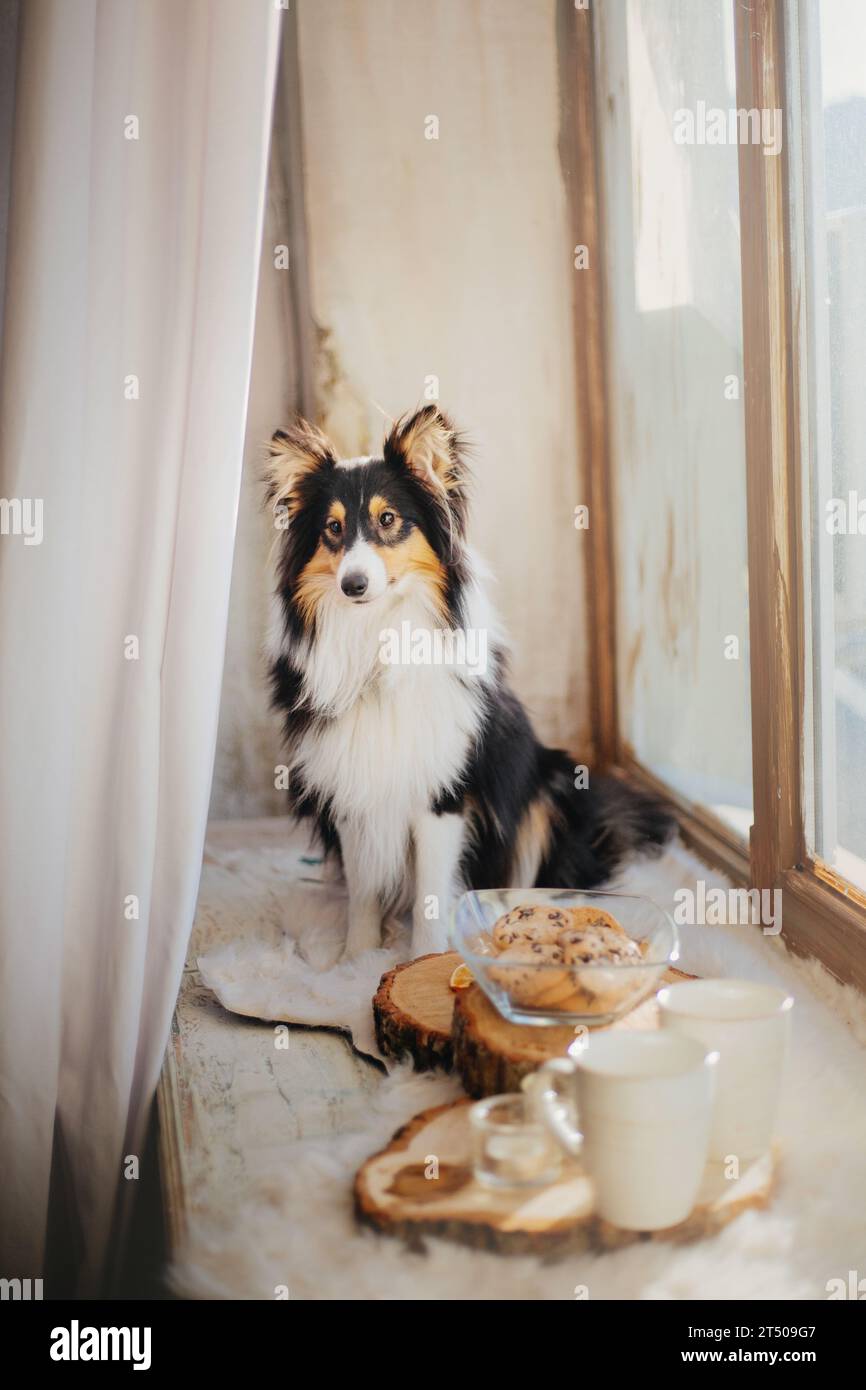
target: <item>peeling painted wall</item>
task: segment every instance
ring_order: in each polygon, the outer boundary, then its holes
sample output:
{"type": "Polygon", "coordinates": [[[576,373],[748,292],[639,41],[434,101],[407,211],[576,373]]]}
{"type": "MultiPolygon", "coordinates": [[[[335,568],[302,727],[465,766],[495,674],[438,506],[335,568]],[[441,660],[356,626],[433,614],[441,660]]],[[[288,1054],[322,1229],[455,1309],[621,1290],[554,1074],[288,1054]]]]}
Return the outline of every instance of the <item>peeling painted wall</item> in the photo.
{"type": "Polygon", "coordinates": [[[274,789],[274,768],[280,761],[280,724],[270,711],[264,651],[270,584],[267,559],[273,536],[272,524],[262,506],[262,469],[266,443],[297,400],[299,391],[294,351],[289,329],[287,272],[274,267],[274,245],[284,244],[285,222],[280,173],[272,150],[262,246],[244,466],[239,503],[220,714],[210,811],[212,820],[277,814],[286,811],[285,793],[274,789]]]}
{"type": "MultiPolygon", "coordinates": [[[[515,683],[548,740],[579,746],[588,731],[588,682],[580,535],[573,527],[573,509],[583,499],[576,453],[571,304],[573,243],[557,151],[559,110],[554,0],[502,5],[498,0],[436,0],[413,5],[384,0],[362,5],[346,0],[301,0],[298,6],[307,219],[313,311],[318,326],[315,375],[320,421],[347,454],[378,449],[389,417],[424,402],[428,377],[437,376],[441,404],[473,439],[475,483],[473,540],[496,575],[495,596],[513,640],[515,683]],[[424,138],[430,115],[438,118],[438,139],[424,138]]],[[[279,421],[280,403],[291,397],[279,376],[292,370],[276,299],[278,291],[265,246],[255,354],[248,463],[236,560],[229,644],[212,812],[215,816],[265,814],[273,810],[273,729],[265,712],[257,648],[263,623],[261,594],[262,532],[254,510],[254,449],[279,421]]]]}
{"type": "Polygon", "coordinates": [[[379,448],[385,425],[381,411],[393,416],[423,402],[426,378],[438,377],[440,403],[473,438],[476,485],[472,537],[497,576],[496,596],[513,638],[515,681],[547,738],[575,743],[588,729],[580,538],[573,526],[573,508],[582,498],[576,456],[571,307],[572,242],[557,149],[559,112],[553,0],[504,5],[496,0],[434,0],[421,6],[385,0],[366,6],[343,0],[320,0],[299,8],[307,198],[314,313],[323,331],[318,395],[325,424],[344,449],[357,453],[379,448]],[[425,139],[428,116],[438,118],[438,139],[425,139]]]}

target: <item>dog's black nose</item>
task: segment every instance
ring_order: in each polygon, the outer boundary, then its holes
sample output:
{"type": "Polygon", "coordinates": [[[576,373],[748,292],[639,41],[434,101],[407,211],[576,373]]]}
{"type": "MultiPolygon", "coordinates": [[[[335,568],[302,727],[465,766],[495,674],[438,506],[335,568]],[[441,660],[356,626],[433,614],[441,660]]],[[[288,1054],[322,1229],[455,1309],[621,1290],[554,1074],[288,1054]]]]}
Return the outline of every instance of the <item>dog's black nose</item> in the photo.
{"type": "Polygon", "coordinates": [[[368,585],[368,579],[366,575],[360,572],[351,572],[344,576],[341,583],[342,590],[346,596],[353,598],[359,597],[363,595],[367,589],[368,585]]]}

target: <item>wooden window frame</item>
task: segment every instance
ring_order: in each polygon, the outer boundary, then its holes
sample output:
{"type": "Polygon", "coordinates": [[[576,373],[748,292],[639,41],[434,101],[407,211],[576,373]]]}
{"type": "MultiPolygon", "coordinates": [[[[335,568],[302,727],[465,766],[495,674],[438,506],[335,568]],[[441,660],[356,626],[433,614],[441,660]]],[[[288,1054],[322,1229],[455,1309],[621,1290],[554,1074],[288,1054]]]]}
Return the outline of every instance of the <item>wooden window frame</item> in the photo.
{"type": "MultiPolygon", "coordinates": [[[[866,895],[807,853],[805,836],[806,638],[807,611],[802,477],[804,468],[805,316],[799,313],[803,292],[790,197],[790,154],[786,137],[779,157],[767,158],[760,144],[739,145],[739,167],[750,630],[754,821],[748,846],[710,812],[687,801],[641,766],[622,736],[617,700],[615,551],[612,529],[613,486],[605,327],[603,167],[600,156],[593,7],[577,8],[571,0],[559,0],[557,15],[562,103],[562,153],[575,241],[588,246],[591,273],[575,275],[574,302],[579,455],[590,509],[587,553],[593,753],[599,763],[664,795],[675,810],[685,842],[739,885],[783,889],[783,938],[796,953],[818,957],[836,977],[866,990],[866,895]]],[[[787,44],[785,0],[730,0],[734,13],[737,107],[787,111],[787,44]]]]}

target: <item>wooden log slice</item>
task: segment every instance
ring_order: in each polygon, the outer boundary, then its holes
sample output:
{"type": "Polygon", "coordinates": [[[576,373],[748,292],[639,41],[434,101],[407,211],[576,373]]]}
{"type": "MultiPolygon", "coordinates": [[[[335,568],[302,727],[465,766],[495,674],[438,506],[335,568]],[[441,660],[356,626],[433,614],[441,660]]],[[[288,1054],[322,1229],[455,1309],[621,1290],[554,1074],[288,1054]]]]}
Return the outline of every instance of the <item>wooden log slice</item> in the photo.
{"type": "MultiPolygon", "coordinates": [[[[522,1079],[551,1058],[564,1055],[582,1029],[571,1026],[529,1026],[513,1024],[502,1017],[477,984],[454,994],[452,1029],[453,1063],[469,1096],[476,1099],[491,1095],[519,1090],[522,1079]]],[[[658,1011],[655,997],[651,996],[626,1015],[605,1027],[632,1029],[653,1028],[658,1025],[658,1011]]],[[[671,967],[662,978],[666,984],[692,978],[671,967]]]]}
{"type": "Polygon", "coordinates": [[[549,1257],[584,1247],[610,1249],[647,1239],[687,1242],[712,1235],[745,1209],[765,1207],[772,1194],[777,1164],[776,1154],[768,1154],[748,1166],[736,1181],[727,1180],[720,1166],[708,1166],[696,1206],[685,1222],[666,1230],[647,1233],[624,1231],[600,1220],[594,1211],[592,1183],[579,1165],[565,1160],[560,1180],[542,1189],[492,1189],[477,1183],[472,1173],[468,1099],[423,1111],[395,1134],[388,1147],[366,1161],[356,1176],[354,1191],[356,1218],[381,1232],[402,1238],[414,1248],[423,1248],[425,1237],[435,1236],[502,1253],[531,1253],[549,1257]]]}
{"type": "Polygon", "coordinates": [[[449,979],[462,958],[455,951],[428,955],[398,966],[384,974],[372,1003],[377,1043],[383,1055],[399,1058],[409,1054],[417,1070],[426,1070],[439,1066],[447,1071],[451,1069],[453,1057],[451,1031],[455,994],[449,987],[449,979]]]}

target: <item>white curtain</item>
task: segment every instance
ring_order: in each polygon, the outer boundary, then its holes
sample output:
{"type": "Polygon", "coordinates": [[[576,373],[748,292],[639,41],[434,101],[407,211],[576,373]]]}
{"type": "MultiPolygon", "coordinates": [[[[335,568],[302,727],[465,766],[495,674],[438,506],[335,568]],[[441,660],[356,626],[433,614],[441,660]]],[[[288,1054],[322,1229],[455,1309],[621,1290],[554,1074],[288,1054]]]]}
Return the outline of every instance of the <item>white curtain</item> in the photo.
{"type": "Polygon", "coordinates": [[[0,497],[10,501],[0,542],[0,723],[4,751],[0,791],[0,1277],[39,1277],[42,1267],[55,1117],[82,1241],[79,1291],[98,1288],[130,1156],[141,1156],[145,1115],[159,1074],[196,897],[213,761],[248,385],[273,86],[279,35],[279,6],[270,0],[30,0],[22,7],[0,415],[0,497]]]}

